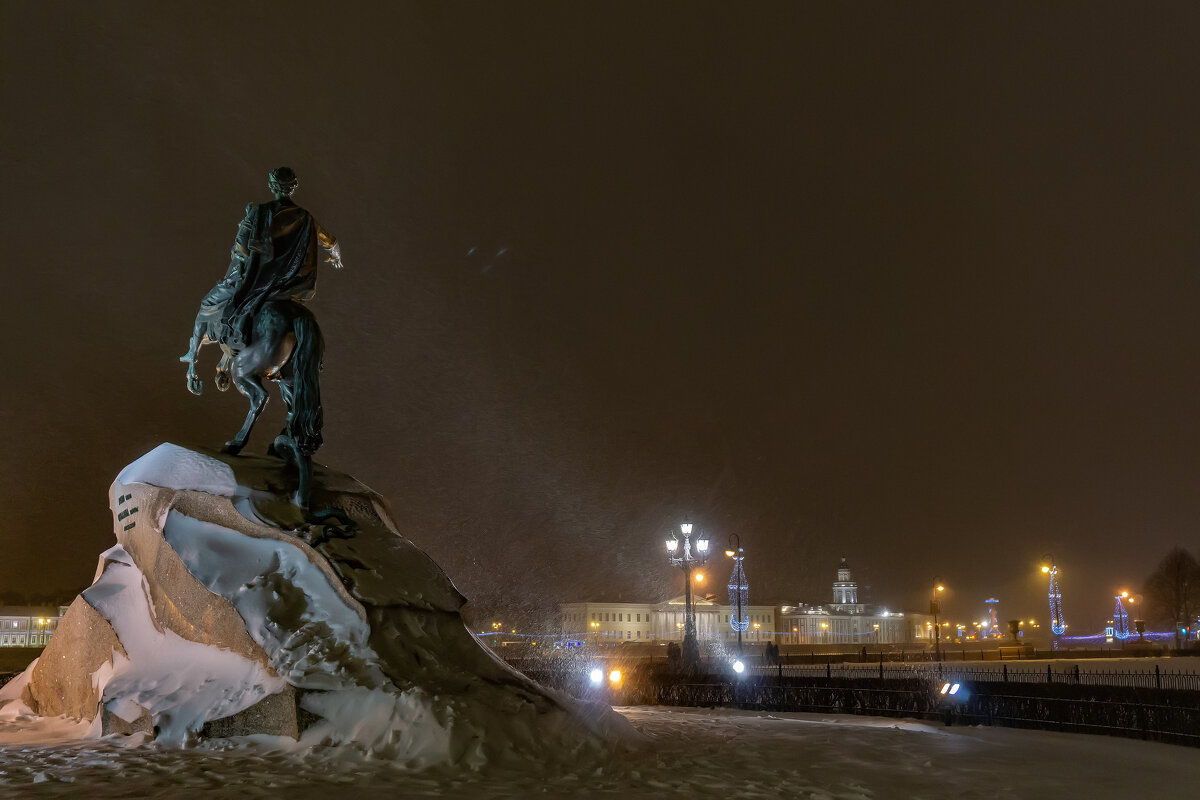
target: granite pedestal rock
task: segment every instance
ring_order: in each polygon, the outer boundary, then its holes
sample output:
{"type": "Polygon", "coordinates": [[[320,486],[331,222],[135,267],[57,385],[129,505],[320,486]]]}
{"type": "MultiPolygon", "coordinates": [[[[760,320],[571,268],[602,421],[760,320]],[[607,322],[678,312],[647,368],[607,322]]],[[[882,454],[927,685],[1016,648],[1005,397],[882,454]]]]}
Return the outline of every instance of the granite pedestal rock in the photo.
{"type": "Polygon", "coordinates": [[[459,616],[465,600],[438,566],[397,530],[382,498],[349,476],[316,466],[311,507],[338,512],[327,524],[308,525],[290,501],[290,476],[277,458],[239,456],[164,444],[124,469],[109,491],[118,544],[101,556],[94,583],[73,602],[43,654],[17,682],[20,698],[34,714],[94,720],[94,734],[150,732],[167,741],[258,733],[286,736],[315,744],[353,742],[368,750],[418,763],[445,761],[479,764],[505,751],[547,748],[569,752],[625,729],[612,710],[587,709],[520,676],[478,643],[459,616]]]}

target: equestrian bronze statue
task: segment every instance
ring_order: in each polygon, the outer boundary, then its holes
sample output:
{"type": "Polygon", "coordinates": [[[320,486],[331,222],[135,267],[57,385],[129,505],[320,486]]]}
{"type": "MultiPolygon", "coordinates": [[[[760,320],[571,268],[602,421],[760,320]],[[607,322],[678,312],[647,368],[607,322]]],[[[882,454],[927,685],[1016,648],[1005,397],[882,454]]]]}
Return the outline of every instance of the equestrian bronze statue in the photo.
{"type": "Polygon", "coordinates": [[[339,270],[342,266],[338,244],[310,213],[290,200],[299,183],[291,168],[282,167],[270,172],[268,186],[276,199],[265,204],[249,204],[238,229],[226,275],[202,300],[188,351],[180,360],[187,363],[187,389],[199,396],[204,385],[195,372],[199,349],[206,344],[219,344],[223,355],[216,370],[216,387],[225,392],[232,383],[249,400],[250,408],[241,430],[224,446],[224,451],[236,456],[243,448],[269,397],[262,379],[275,380],[286,408],[286,425],[267,452],[297,465],[299,476],[293,503],[307,511],[312,470],[311,457],[322,444],[322,410],[318,386],[323,354],[323,338],[314,316],[304,305],[314,296],[318,262],[318,246],[328,252],[327,262],[339,270]]]}

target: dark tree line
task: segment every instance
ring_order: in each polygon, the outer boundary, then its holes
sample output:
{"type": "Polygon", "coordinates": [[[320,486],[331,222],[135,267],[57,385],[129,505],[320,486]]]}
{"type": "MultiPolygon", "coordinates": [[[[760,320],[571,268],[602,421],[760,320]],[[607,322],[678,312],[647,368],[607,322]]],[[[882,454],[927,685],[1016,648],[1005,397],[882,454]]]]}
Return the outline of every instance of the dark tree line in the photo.
{"type": "Polygon", "coordinates": [[[1182,643],[1185,637],[1190,639],[1196,635],[1197,619],[1200,614],[1200,563],[1188,550],[1177,546],[1164,557],[1155,570],[1146,580],[1143,589],[1145,608],[1143,613],[1148,622],[1156,626],[1169,625],[1174,628],[1178,645],[1182,643]]]}
{"type": "Polygon", "coordinates": [[[11,606],[50,606],[69,605],[82,589],[55,589],[55,590],[36,592],[23,592],[8,590],[0,592],[0,605],[11,606]]]}

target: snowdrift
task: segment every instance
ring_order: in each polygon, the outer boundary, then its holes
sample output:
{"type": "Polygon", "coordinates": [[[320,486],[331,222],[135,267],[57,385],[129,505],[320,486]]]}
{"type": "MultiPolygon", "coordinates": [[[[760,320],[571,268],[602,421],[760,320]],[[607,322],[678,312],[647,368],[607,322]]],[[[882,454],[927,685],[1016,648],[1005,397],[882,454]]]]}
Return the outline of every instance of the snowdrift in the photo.
{"type": "Polygon", "coordinates": [[[87,720],[89,736],[142,733],[168,743],[186,743],[200,737],[267,734],[294,740],[299,746],[346,745],[416,766],[452,763],[475,767],[511,756],[567,755],[632,732],[608,707],[587,707],[534,684],[493,656],[465,627],[459,612],[465,600],[436,564],[397,531],[381,498],[351,477],[314,465],[313,508],[336,509],[343,520],[308,525],[288,500],[290,490],[278,459],[239,457],[163,444],[124,469],[109,491],[117,544],[101,555],[94,583],[73,602],[43,655],[0,693],[0,718],[31,715],[87,720]]]}

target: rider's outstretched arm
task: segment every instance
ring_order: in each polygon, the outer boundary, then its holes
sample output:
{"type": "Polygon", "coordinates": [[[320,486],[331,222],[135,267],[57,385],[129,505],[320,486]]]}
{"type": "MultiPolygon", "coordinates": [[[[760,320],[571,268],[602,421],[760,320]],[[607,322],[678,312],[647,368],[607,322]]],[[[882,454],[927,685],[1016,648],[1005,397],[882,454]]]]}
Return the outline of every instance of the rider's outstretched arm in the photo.
{"type": "Polygon", "coordinates": [[[341,260],[340,247],[335,237],[321,226],[318,222],[317,225],[317,236],[319,244],[328,252],[327,262],[331,264],[335,269],[342,269],[344,265],[341,260]]]}

